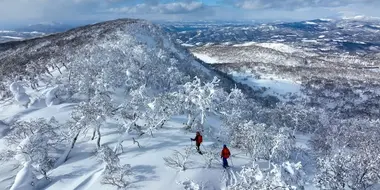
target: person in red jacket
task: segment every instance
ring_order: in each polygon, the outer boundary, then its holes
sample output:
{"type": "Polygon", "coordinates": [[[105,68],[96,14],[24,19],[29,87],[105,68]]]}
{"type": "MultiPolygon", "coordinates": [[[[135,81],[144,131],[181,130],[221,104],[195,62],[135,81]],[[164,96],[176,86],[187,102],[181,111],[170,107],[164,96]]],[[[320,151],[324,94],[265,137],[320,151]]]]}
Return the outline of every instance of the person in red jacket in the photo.
{"type": "Polygon", "coordinates": [[[225,144],[223,147],[223,150],[221,152],[221,157],[223,160],[223,167],[225,168],[229,167],[227,159],[229,158],[231,154],[229,150],[225,144]]]}
{"type": "Polygon", "coordinates": [[[196,147],[198,152],[201,153],[200,148],[200,146],[202,142],[203,141],[202,136],[199,131],[195,133],[197,134],[196,135],[194,139],[191,138],[191,141],[196,141],[196,147]]]}

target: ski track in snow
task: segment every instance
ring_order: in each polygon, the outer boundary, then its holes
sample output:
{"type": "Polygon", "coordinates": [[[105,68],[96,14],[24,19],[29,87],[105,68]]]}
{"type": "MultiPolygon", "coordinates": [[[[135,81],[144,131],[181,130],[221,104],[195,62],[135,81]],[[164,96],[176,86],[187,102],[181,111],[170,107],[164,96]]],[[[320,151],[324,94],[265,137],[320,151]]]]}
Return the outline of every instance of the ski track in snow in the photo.
{"type": "Polygon", "coordinates": [[[223,183],[221,187],[221,189],[225,190],[229,189],[227,187],[231,185],[235,185],[237,183],[237,179],[235,174],[235,170],[234,172],[233,167],[228,167],[230,168],[224,169],[223,173],[222,180],[221,180],[223,183]]]}

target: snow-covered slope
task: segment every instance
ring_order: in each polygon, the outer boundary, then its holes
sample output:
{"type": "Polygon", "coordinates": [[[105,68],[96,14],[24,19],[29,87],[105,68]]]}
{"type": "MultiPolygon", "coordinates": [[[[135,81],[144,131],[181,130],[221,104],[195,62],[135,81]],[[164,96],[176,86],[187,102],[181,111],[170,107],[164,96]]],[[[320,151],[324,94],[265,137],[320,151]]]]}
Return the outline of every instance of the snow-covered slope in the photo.
{"type": "Polygon", "coordinates": [[[250,44],[236,45],[231,47],[229,46],[220,46],[220,45],[208,47],[200,47],[191,49],[194,55],[202,59],[206,62],[213,63],[239,63],[260,62],[270,64],[279,65],[277,64],[286,65],[291,65],[295,66],[304,64],[304,60],[302,56],[304,52],[300,51],[296,51],[296,49],[285,45],[279,44],[256,44],[248,43],[250,44]],[[292,55],[292,53],[299,53],[298,54],[292,55]]]}
{"type": "MultiPolygon", "coordinates": [[[[341,185],[343,181],[337,181],[331,168],[337,168],[337,177],[343,168],[347,174],[343,180],[344,185],[357,181],[358,171],[366,178],[359,184],[364,187],[378,183],[379,151],[378,139],[379,135],[378,105],[368,101],[378,102],[378,84],[365,83],[373,86],[367,91],[360,81],[353,82],[350,77],[365,77],[378,79],[377,70],[365,71],[363,66],[375,66],[375,63],[357,61],[356,57],[333,62],[332,57],[318,58],[310,57],[287,44],[247,44],[236,46],[228,43],[195,48],[194,55],[182,48],[158,26],[142,20],[121,19],[82,27],[67,32],[31,40],[0,44],[1,77],[0,124],[0,160],[5,164],[0,165],[0,189],[76,189],[80,190],[123,189],[209,190],[222,189],[246,190],[257,189],[313,189],[313,185],[322,189],[341,185]],[[313,78],[306,86],[297,82],[301,75],[322,76],[325,70],[338,72],[326,79],[313,78]],[[232,154],[228,160],[231,167],[225,170],[221,168],[221,157],[229,153],[220,154],[224,143],[228,146],[232,154]],[[197,153],[192,139],[196,130],[203,134],[202,154],[197,153]],[[236,88],[233,79],[255,90],[253,94],[245,94],[241,89],[236,88]],[[363,117],[363,108],[369,111],[367,115],[377,119],[373,121],[363,117]],[[300,100],[286,95],[292,94],[309,96],[300,100]],[[212,63],[213,70],[199,59],[212,63]],[[345,151],[340,150],[341,145],[347,145],[345,151]],[[346,70],[349,75],[340,78],[346,70]],[[261,87],[267,87],[266,91],[260,92],[261,87]],[[299,75],[292,80],[290,74],[299,75]]],[[[314,27],[317,21],[304,24],[314,27]]]]}
{"type": "MultiPolygon", "coordinates": [[[[43,154],[29,155],[48,149],[49,138],[43,138],[46,133],[39,134],[44,124],[35,125],[36,131],[14,134],[18,129],[9,126],[22,126],[21,121],[26,122],[40,118],[49,119],[53,116],[60,123],[65,124],[58,128],[64,134],[63,139],[72,137],[64,131],[83,125],[79,121],[72,126],[66,122],[76,119],[71,113],[78,111],[76,106],[85,105],[105,93],[109,99],[100,101],[100,105],[92,109],[104,109],[102,105],[108,103],[116,104],[116,112],[122,106],[131,106],[130,109],[140,110],[138,106],[145,106],[145,102],[131,105],[133,100],[142,96],[140,89],[149,89],[146,96],[152,96],[152,101],[157,96],[170,92],[187,82],[192,81],[192,77],[197,76],[202,82],[211,80],[216,76],[221,79],[220,83],[222,87],[233,87],[235,82],[212,70],[206,65],[195,60],[189,52],[173,42],[159,27],[146,21],[123,19],[78,28],[67,32],[30,40],[0,44],[0,60],[1,84],[10,89],[10,97],[5,96],[0,103],[0,118],[3,135],[16,135],[16,140],[0,138],[0,149],[5,157],[12,155],[11,159],[4,161],[5,165],[0,167],[0,189],[57,189],[79,190],[116,189],[115,186],[101,184],[106,167],[95,153],[101,150],[90,137],[94,123],[85,124],[75,145],[60,143],[54,153],[56,160],[51,160],[47,163],[38,163],[47,156],[43,154]],[[55,162],[54,166],[46,173],[43,167],[51,162],[55,162]],[[66,145],[74,148],[64,151],[66,145]],[[134,92],[139,92],[135,97],[130,94],[134,92]],[[30,134],[25,138],[21,135],[30,134]],[[6,146],[10,142],[15,143],[6,146]]],[[[128,127],[128,123],[121,124],[117,117],[109,116],[98,131],[102,136],[101,144],[111,148],[123,145],[123,151],[119,154],[120,164],[130,164],[134,175],[130,180],[130,187],[138,189],[157,189],[174,190],[179,189],[191,179],[199,183],[204,183],[212,189],[219,189],[226,185],[220,184],[227,175],[220,165],[219,153],[222,143],[215,139],[212,132],[205,132],[202,150],[216,150],[217,159],[213,158],[208,168],[204,167],[208,162],[207,157],[197,154],[190,139],[194,134],[184,129],[185,115],[171,116],[162,128],[154,132],[153,136],[120,132],[120,126],[128,127]],[[191,151],[186,171],[180,172],[168,166],[163,157],[171,156],[174,150],[182,151],[187,148],[191,151]],[[135,143],[135,137],[141,147],[135,143]]],[[[238,171],[250,161],[246,156],[234,157],[229,176],[234,176],[233,171],[238,171]]],[[[215,129],[215,135],[221,128],[220,118],[210,116],[204,124],[209,129],[215,129]]],[[[103,115],[91,109],[87,116],[79,117],[80,121],[94,117],[98,120],[103,115]]],[[[127,118],[130,110],[120,113],[127,118]]],[[[233,177],[227,177],[228,183],[233,183],[233,177]]],[[[264,169],[269,165],[264,161],[261,165],[264,169]]],[[[231,149],[237,156],[239,150],[231,149]]],[[[24,126],[31,127],[32,123],[24,126]]]]}
{"type": "MultiPolygon", "coordinates": [[[[207,167],[207,157],[198,154],[193,143],[189,140],[195,135],[183,129],[183,123],[186,122],[186,118],[182,116],[176,116],[166,123],[162,129],[154,133],[154,137],[146,136],[138,139],[141,148],[134,144],[132,138],[134,135],[125,138],[123,144],[124,152],[119,156],[122,164],[131,164],[135,176],[132,180],[132,185],[133,189],[141,189],[174,190],[183,189],[182,183],[187,182],[191,179],[198,184],[205,184],[208,189],[223,189],[223,180],[225,177],[225,172],[221,165],[221,161],[217,159],[213,160],[210,168],[207,167]],[[175,169],[167,167],[163,158],[171,155],[175,149],[182,152],[189,147],[191,151],[186,171],[178,171],[175,169]]],[[[66,163],[52,170],[48,174],[50,179],[48,185],[42,188],[48,190],[59,190],[63,189],[72,190],[116,190],[116,188],[108,185],[101,185],[101,175],[104,166],[95,154],[96,149],[95,142],[90,140],[90,134],[79,141],[66,163]]],[[[29,108],[28,111],[18,110],[11,107],[3,107],[20,116],[20,120],[27,120],[42,117],[47,119],[53,116],[60,122],[64,122],[68,119],[73,108],[73,104],[67,103],[38,109],[33,108],[29,108]]],[[[2,189],[6,189],[16,180],[14,186],[18,186],[20,190],[31,188],[30,181],[22,181],[23,178],[29,180],[31,173],[29,164],[27,168],[22,168],[19,173],[15,176],[19,169],[15,169],[11,167],[0,166],[0,184],[2,189]]],[[[105,126],[101,131],[104,135],[101,143],[114,148],[118,143],[120,135],[116,126],[115,120],[109,120],[105,126]]],[[[231,171],[238,172],[242,167],[250,162],[248,157],[244,153],[239,150],[229,148],[233,154],[231,171]]],[[[201,150],[205,152],[210,151],[216,147],[222,147],[222,144],[212,137],[205,135],[203,144],[201,150]]],[[[220,129],[221,121],[210,118],[205,125],[210,126],[216,129],[220,129]]],[[[263,170],[268,169],[268,163],[264,161],[258,162],[263,170]]],[[[232,176],[227,180],[234,180],[232,176]]],[[[227,175],[235,175],[231,173],[227,175]]]]}
{"type": "MultiPolygon", "coordinates": [[[[0,79],[5,80],[14,80],[7,78],[19,74],[33,75],[45,71],[44,67],[56,67],[53,65],[61,66],[66,63],[81,61],[88,54],[101,55],[106,49],[110,49],[109,54],[113,62],[121,60],[135,62],[152,66],[156,64],[154,59],[159,59],[168,68],[174,66],[180,71],[191,77],[197,76],[206,79],[210,79],[218,74],[214,72],[206,65],[198,62],[193,59],[188,51],[175,43],[171,36],[166,33],[158,26],[146,21],[129,19],[121,19],[112,21],[94,24],[73,29],[63,33],[59,33],[39,38],[22,41],[9,42],[0,44],[0,79]],[[39,67],[42,69],[31,69],[31,67],[39,67]]],[[[222,79],[222,83],[227,86],[233,86],[233,81],[223,76],[218,77],[222,79]]],[[[106,60],[100,56],[96,58],[106,63],[106,60]]]]}

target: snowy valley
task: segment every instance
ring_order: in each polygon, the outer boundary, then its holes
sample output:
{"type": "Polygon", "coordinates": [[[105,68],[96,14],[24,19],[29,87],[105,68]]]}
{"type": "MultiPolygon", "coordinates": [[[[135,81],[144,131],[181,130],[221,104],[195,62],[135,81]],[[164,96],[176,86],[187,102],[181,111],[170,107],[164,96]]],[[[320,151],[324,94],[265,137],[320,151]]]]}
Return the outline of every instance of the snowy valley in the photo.
{"type": "MultiPolygon", "coordinates": [[[[378,102],[380,95],[377,52],[373,50],[367,54],[338,54],[323,52],[284,42],[236,41],[232,43],[199,44],[177,43],[188,34],[181,32],[174,34],[165,25],[159,26],[143,20],[119,19],[76,28],[64,32],[27,40],[0,43],[0,189],[23,190],[43,189],[50,190],[158,189],[173,190],[219,190],[284,189],[288,190],[313,189],[378,189],[380,178],[380,136],[378,102]],[[229,168],[222,168],[221,152],[224,144],[230,149],[229,168]],[[197,152],[195,142],[191,141],[197,131],[202,133],[201,155],[197,152]]],[[[191,38],[197,43],[205,38],[191,38]]],[[[214,26],[209,31],[220,30],[214,26]]]]}

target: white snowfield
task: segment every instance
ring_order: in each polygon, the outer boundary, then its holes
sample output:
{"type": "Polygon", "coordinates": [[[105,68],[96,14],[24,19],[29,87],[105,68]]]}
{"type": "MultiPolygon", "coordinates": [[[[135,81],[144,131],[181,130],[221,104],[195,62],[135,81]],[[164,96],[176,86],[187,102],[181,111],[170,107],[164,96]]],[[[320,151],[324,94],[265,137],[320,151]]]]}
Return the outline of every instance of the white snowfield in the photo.
{"type": "MultiPolygon", "coordinates": [[[[255,74],[249,73],[245,73],[231,72],[230,74],[235,81],[249,86],[254,89],[265,88],[265,93],[262,95],[272,95],[277,97],[286,102],[286,98],[283,98],[287,95],[303,96],[301,89],[301,83],[297,81],[290,79],[279,78],[278,76],[270,75],[260,75],[260,79],[257,79],[255,74]]],[[[198,53],[192,53],[197,57],[203,61],[210,64],[219,63],[218,59],[220,58],[198,53]]],[[[264,46],[272,47],[269,42],[264,46]]],[[[281,46],[273,45],[276,47],[287,47],[285,46],[281,46]]],[[[286,51],[290,51],[289,49],[286,51]]]]}
{"type": "Polygon", "coordinates": [[[249,86],[254,89],[265,88],[265,91],[263,95],[271,95],[276,96],[282,100],[282,101],[286,101],[286,98],[284,98],[287,94],[301,96],[303,95],[301,91],[301,83],[299,82],[288,79],[278,78],[279,77],[269,75],[265,76],[260,76],[261,78],[259,79],[255,78],[255,74],[246,73],[242,73],[232,72],[231,74],[234,80],[243,84],[245,84],[249,86]]]}
{"type": "Polygon", "coordinates": [[[265,43],[249,42],[245,42],[247,43],[237,44],[236,44],[232,46],[239,47],[245,47],[254,45],[257,46],[273,49],[282,52],[287,53],[304,52],[300,49],[298,49],[282,43],[265,43]]]}
{"type": "Polygon", "coordinates": [[[247,43],[237,44],[231,46],[215,45],[217,46],[207,47],[205,46],[192,49],[192,52],[194,56],[209,64],[238,63],[242,63],[257,62],[269,64],[274,65],[297,66],[305,64],[304,56],[315,56],[316,54],[306,49],[301,49],[287,44],[281,43],[268,43],[246,42],[247,43]]]}
{"type": "Polygon", "coordinates": [[[193,53],[194,56],[203,61],[206,63],[211,64],[219,63],[222,62],[217,59],[219,58],[212,57],[208,55],[200,53],[193,53]]]}
{"type": "MultiPolygon", "coordinates": [[[[119,155],[122,164],[130,164],[134,173],[134,177],[131,189],[140,189],[175,190],[183,188],[178,183],[191,179],[199,184],[204,183],[211,189],[222,189],[221,182],[225,174],[222,165],[221,159],[217,160],[213,163],[211,168],[206,168],[205,157],[197,153],[193,142],[189,140],[196,135],[183,129],[183,124],[187,119],[183,116],[176,116],[170,121],[166,123],[162,129],[154,133],[154,137],[145,135],[141,138],[137,138],[141,146],[141,149],[132,141],[133,134],[125,138],[123,143],[124,153],[119,155]],[[181,152],[187,147],[192,147],[192,152],[189,159],[188,169],[185,171],[178,171],[165,165],[163,158],[171,155],[175,149],[181,152]]],[[[51,190],[103,190],[108,189],[110,190],[117,189],[113,186],[102,185],[100,182],[103,169],[103,163],[95,156],[96,148],[96,142],[90,140],[90,132],[87,137],[81,139],[72,152],[68,160],[63,164],[49,172],[50,183],[42,189],[51,190]]],[[[60,122],[64,122],[68,119],[75,104],[63,103],[58,105],[50,105],[49,107],[37,108],[31,107],[25,110],[21,107],[1,104],[2,110],[8,110],[10,114],[17,115],[19,119],[28,121],[30,119],[43,117],[48,119],[53,116],[60,122]]],[[[0,166],[0,189],[6,189],[15,182],[13,190],[27,190],[31,187],[25,188],[31,181],[23,181],[20,179],[30,179],[31,172],[26,168],[17,169],[0,166]],[[22,170],[17,175],[18,169],[22,170]]],[[[105,127],[101,128],[102,136],[102,144],[106,144],[112,148],[117,145],[120,135],[114,121],[110,120],[105,127]]],[[[233,155],[231,162],[230,160],[231,169],[236,172],[240,170],[242,166],[248,164],[249,160],[245,155],[235,149],[230,149],[233,155]]],[[[212,149],[210,147],[216,144],[216,140],[203,136],[204,144],[200,147],[203,151],[212,149]]],[[[215,128],[220,128],[220,124],[218,120],[212,120],[205,123],[215,128]]],[[[262,161],[261,165],[264,169],[268,167],[268,163],[262,161]]],[[[0,114],[0,120],[7,120],[10,118],[0,114]]],[[[221,150],[223,144],[217,144],[221,150]]],[[[4,147],[4,141],[0,144],[4,147]]]]}

